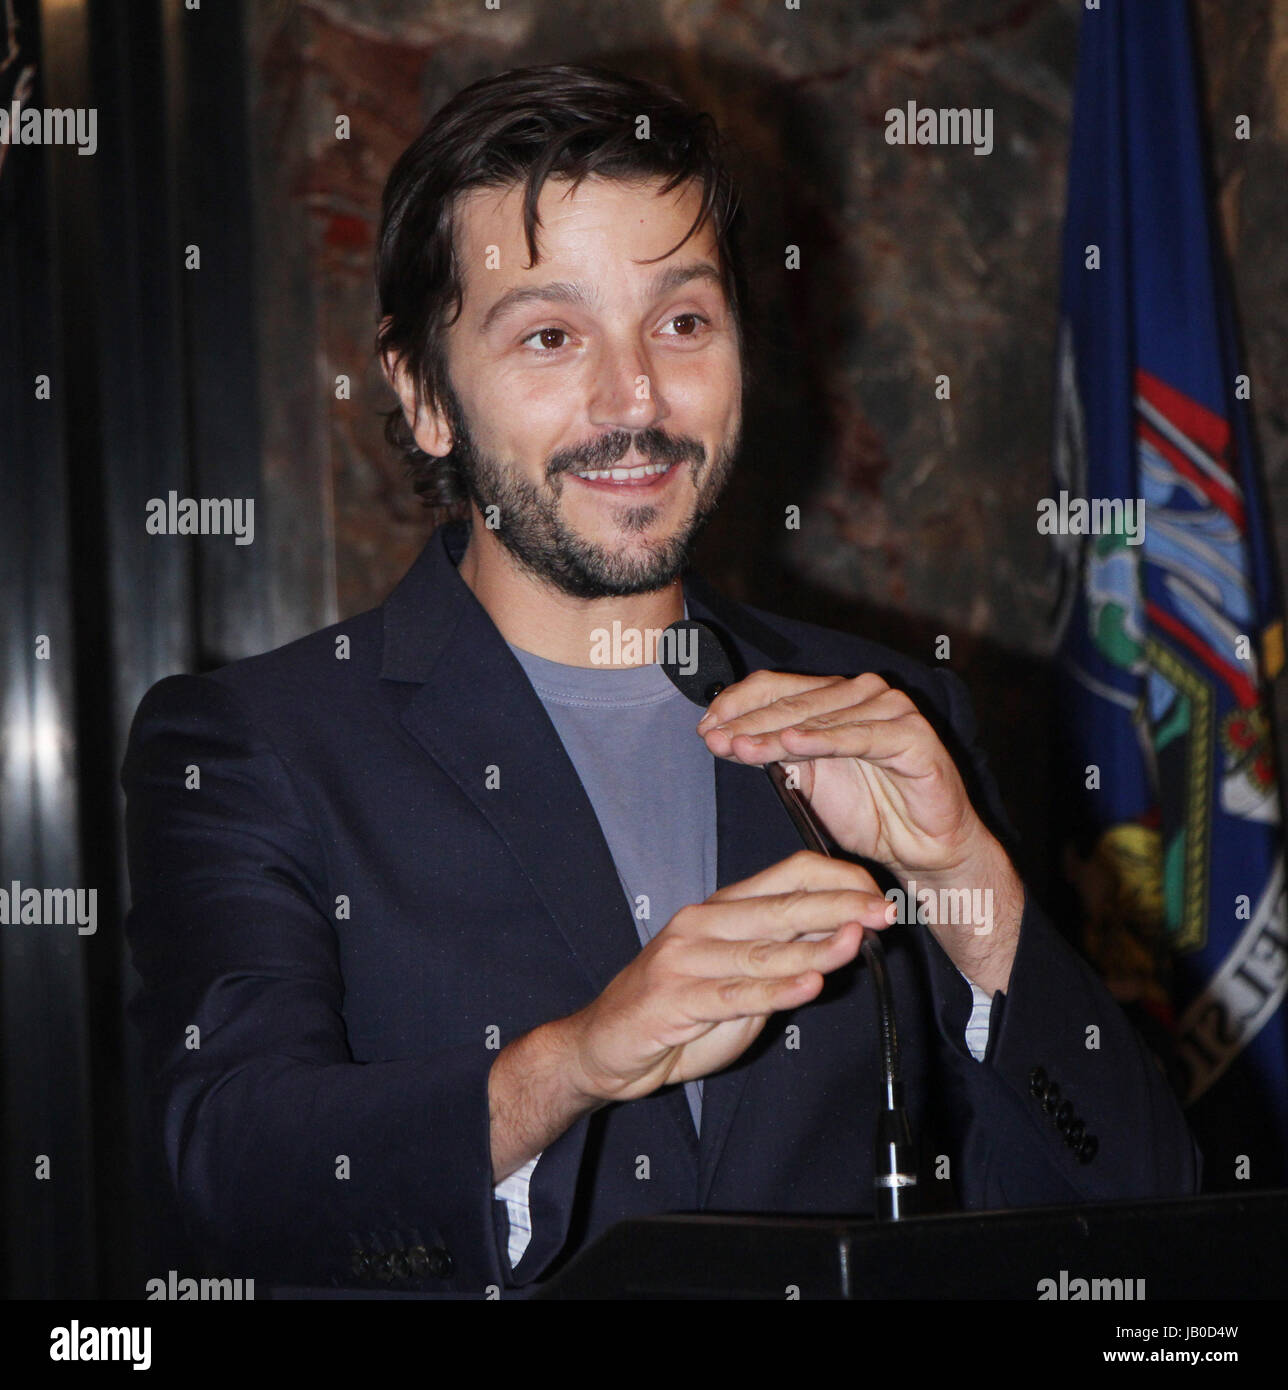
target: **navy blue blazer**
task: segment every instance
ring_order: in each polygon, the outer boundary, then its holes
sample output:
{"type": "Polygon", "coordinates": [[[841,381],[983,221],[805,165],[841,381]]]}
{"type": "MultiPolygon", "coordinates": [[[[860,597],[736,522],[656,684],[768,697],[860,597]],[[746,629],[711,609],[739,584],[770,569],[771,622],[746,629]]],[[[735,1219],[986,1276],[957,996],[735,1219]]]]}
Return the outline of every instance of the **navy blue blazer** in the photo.
{"type": "MultiPolygon", "coordinates": [[[[871,1211],[873,1131],[878,1091],[878,1043],[868,971],[855,965],[830,975],[818,1000],[772,1019],[742,1058],[707,1081],[700,1139],[680,1085],[585,1116],[545,1150],[531,1183],[532,1240],[514,1272],[506,1261],[506,1208],[492,1197],[487,1077],[500,1045],[587,1004],[640,950],[634,923],[594,811],[546,712],[496,627],[456,571],[465,528],[442,527],[383,606],[276,650],[204,676],[171,676],[150,689],[136,714],[123,771],[133,903],[126,926],[141,986],[129,1009],[144,1038],[160,1144],[192,1239],[225,1272],[285,1283],[467,1292],[539,1282],[616,1220],[667,1211],[858,1213],[871,1211]]],[[[924,926],[894,926],[884,936],[898,1006],[911,1117],[927,1158],[922,1181],[971,1209],[1187,1194],[1199,1189],[1200,1155],[1157,1064],[1094,974],[1028,897],[1009,994],[995,999],[987,1057],[978,1063],[964,1045],[971,990],[924,926]]],[[[973,715],[961,680],[861,639],[728,602],[691,573],[684,577],[690,612],[721,630],[746,666],[832,675],[876,670],[912,695],[957,758],[977,809],[1006,840],[1009,827],[973,738],[973,715]]],[[[800,840],[761,770],[716,760],[719,885],[736,882],[797,851],[800,840]]],[[[665,814],[664,788],[648,809],[665,814]]]]}

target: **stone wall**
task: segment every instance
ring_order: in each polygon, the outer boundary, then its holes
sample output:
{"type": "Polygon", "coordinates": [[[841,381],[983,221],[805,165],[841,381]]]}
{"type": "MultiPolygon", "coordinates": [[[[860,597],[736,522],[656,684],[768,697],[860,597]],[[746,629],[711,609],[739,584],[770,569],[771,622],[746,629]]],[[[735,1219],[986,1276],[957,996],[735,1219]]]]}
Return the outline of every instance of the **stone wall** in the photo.
{"type": "MultiPolygon", "coordinates": [[[[741,473],[700,551],[701,566],[729,592],[767,607],[859,631],[931,660],[938,636],[950,636],[952,665],[972,686],[983,734],[1016,822],[1026,827],[1038,882],[1046,880],[1045,801],[1051,685],[1044,655],[1054,587],[1046,541],[1035,532],[1035,501],[1049,492],[1052,366],[1078,0],[804,1],[799,11],[768,0],[505,0],[493,11],[477,0],[311,0],[250,6],[270,498],[282,551],[282,637],[377,603],[410,563],[434,521],[421,510],[382,436],[381,413],[392,403],[370,353],[375,321],[371,266],[381,187],[392,162],[437,106],[468,82],[511,65],[588,59],[659,78],[711,112],[738,144],[761,334],[760,387],[748,402],[741,473]],[[985,159],[964,148],[889,146],[884,111],[912,100],[926,106],[992,107],[995,148],[985,159]],[[801,270],[784,269],[786,245],[801,247],[801,270]],[[803,509],[799,532],[782,524],[788,504],[803,509]],[[350,139],[336,140],[336,116],[350,117],[350,139]],[[935,399],[938,375],[949,376],[951,399],[935,399]],[[349,399],[336,398],[338,376],[351,380],[349,399]]],[[[1288,139],[1288,0],[1198,4],[1214,162],[1254,391],[1255,420],[1282,554],[1288,546],[1288,258],[1283,212],[1288,139]],[[1234,139],[1237,114],[1252,117],[1253,139],[1234,139]]]]}

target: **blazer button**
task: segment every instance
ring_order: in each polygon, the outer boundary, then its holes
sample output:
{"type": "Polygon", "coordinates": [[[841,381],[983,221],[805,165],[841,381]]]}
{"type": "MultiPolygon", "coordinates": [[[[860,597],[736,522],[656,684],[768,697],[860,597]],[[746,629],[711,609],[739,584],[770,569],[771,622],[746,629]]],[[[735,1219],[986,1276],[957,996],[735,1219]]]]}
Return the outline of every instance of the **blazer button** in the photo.
{"type": "Polygon", "coordinates": [[[1031,1095],[1039,1099],[1043,1099],[1047,1092],[1047,1076],[1044,1068],[1037,1066],[1031,1071],[1029,1079],[1031,1095]]]}
{"type": "Polygon", "coordinates": [[[1042,1102],[1042,1107],[1045,1113],[1049,1116],[1054,1114],[1060,1102],[1060,1088],[1057,1082],[1052,1081],[1049,1085],[1045,1097],[1042,1102]]]}
{"type": "Polygon", "coordinates": [[[429,1272],[429,1262],[427,1252],[423,1245],[418,1245],[411,1248],[408,1252],[408,1262],[411,1273],[418,1278],[424,1278],[429,1272]]]}
{"type": "Polygon", "coordinates": [[[1095,1136],[1087,1135],[1082,1141],[1077,1151],[1077,1155],[1080,1161],[1085,1164],[1091,1162],[1098,1150],[1098,1142],[1095,1136]]]}
{"type": "Polygon", "coordinates": [[[1081,1143],[1085,1129],[1085,1123],[1080,1119],[1074,1118],[1065,1130],[1065,1139],[1067,1144],[1076,1151],[1081,1143]]]}
{"type": "Polygon", "coordinates": [[[448,1250],[440,1247],[434,1247],[427,1251],[428,1271],[431,1277],[438,1279],[445,1279],[451,1276],[454,1269],[454,1262],[448,1250]]]}
{"type": "Polygon", "coordinates": [[[371,1273],[370,1260],[366,1250],[357,1249],[352,1252],[350,1269],[353,1275],[358,1278],[364,1278],[369,1277],[371,1273]]]}
{"type": "Polygon", "coordinates": [[[403,1280],[407,1278],[409,1271],[409,1262],[405,1251],[398,1249],[390,1253],[388,1257],[388,1262],[392,1278],[403,1280]]]}
{"type": "Polygon", "coordinates": [[[383,1282],[389,1282],[393,1279],[392,1255],[376,1256],[373,1262],[373,1272],[378,1279],[383,1282]]]}
{"type": "Polygon", "coordinates": [[[1074,1120],[1074,1110],[1071,1102],[1065,1100],[1057,1108],[1053,1117],[1053,1122],[1055,1126],[1062,1134],[1066,1132],[1074,1120]]]}

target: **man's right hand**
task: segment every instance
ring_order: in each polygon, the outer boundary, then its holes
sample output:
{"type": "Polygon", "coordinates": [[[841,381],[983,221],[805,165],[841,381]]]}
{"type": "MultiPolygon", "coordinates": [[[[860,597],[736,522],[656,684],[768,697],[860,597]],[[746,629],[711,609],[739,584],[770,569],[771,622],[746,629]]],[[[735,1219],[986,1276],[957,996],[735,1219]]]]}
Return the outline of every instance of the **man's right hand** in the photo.
{"type": "Polygon", "coordinates": [[[701,1078],[725,1068],[748,1048],[772,1013],[805,1005],[822,990],[824,975],[852,962],[861,947],[863,928],[884,929],[897,909],[880,894],[871,874],[857,865],[803,850],[756,875],[723,888],[702,903],[683,908],[597,998],[579,1012],[535,1028],[502,1049],[488,1076],[493,1182],[498,1183],[547,1147],[581,1116],[608,1103],[643,1097],[664,1085],[701,1078]]]}
{"type": "Polygon", "coordinates": [[[596,1104],[645,1097],[661,1086],[705,1077],[726,1067],[748,1048],[773,1013],[806,1004],[822,990],[824,975],[852,962],[861,948],[864,927],[883,929],[895,911],[866,870],[849,862],[803,850],[755,875],[718,891],[702,903],[683,908],[591,1004],[567,1020],[574,1085],[596,1104]]]}

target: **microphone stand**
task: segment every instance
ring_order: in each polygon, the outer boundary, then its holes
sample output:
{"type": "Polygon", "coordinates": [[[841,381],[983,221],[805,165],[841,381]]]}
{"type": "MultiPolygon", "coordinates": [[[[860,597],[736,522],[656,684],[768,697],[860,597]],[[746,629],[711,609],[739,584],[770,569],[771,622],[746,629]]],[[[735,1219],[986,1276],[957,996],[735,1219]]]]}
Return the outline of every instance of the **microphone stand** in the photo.
{"type": "MultiPolygon", "coordinates": [[[[910,1124],[905,1109],[899,1046],[888,973],[881,943],[874,933],[865,929],[861,952],[871,974],[879,1012],[883,1091],[877,1126],[874,1170],[876,1215],[879,1220],[897,1220],[914,1212],[917,1179],[910,1124]]],[[[699,650],[693,670],[682,669],[672,647],[672,658],[658,661],[670,679],[689,700],[705,709],[736,676],[723,643],[708,625],[688,618],[673,623],[666,631],[695,633],[699,650]]],[[[784,766],[771,762],[764,769],[806,847],[824,856],[834,857],[803,796],[790,782],[784,766]]]]}
{"type": "MultiPolygon", "coordinates": [[[[871,972],[880,1018],[883,1095],[877,1126],[874,1169],[876,1215],[879,1220],[897,1220],[915,1212],[916,1167],[910,1126],[905,1107],[898,1038],[884,950],[877,936],[865,929],[861,952],[871,972]]],[[[790,782],[784,765],[774,762],[764,767],[806,847],[828,857],[833,857],[803,795],[790,782]]]]}

